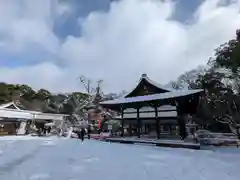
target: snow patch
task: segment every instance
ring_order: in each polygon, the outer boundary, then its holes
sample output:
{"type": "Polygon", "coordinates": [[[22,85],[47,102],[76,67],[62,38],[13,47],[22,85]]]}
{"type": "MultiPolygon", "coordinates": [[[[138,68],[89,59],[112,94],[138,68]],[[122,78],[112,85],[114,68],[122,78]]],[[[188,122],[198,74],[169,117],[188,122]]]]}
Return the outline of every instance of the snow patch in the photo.
{"type": "Polygon", "coordinates": [[[84,162],[88,162],[88,163],[92,162],[99,161],[99,158],[97,157],[90,157],[85,159],[84,158],[84,162]]]}
{"type": "Polygon", "coordinates": [[[80,165],[75,165],[77,166],[70,166],[70,169],[74,172],[78,172],[79,173],[84,172],[86,168],[84,166],[80,165]]]}
{"type": "Polygon", "coordinates": [[[29,177],[29,180],[43,180],[50,179],[50,175],[49,174],[45,174],[43,173],[41,174],[35,174],[29,177]]]}
{"type": "Polygon", "coordinates": [[[41,144],[44,146],[52,146],[56,145],[56,143],[52,141],[45,141],[41,144]]]}
{"type": "Polygon", "coordinates": [[[2,136],[1,135],[0,140],[5,141],[14,142],[12,141],[25,140],[41,140],[44,138],[42,137],[30,136],[26,135],[28,136],[2,136]]]}
{"type": "Polygon", "coordinates": [[[221,180],[225,179],[230,180],[235,180],[239,179],[240,152],[240,148],[223,149],[214,147],[214,150],[199,150],[197,151],[181,149],[161,148],[152,147],[102,143],[97,141],[84,141],[84,145],[81,145],[78,140],[70,140],[41,137],[30,141],[24,141],[20,140],[12,141],[0,141],[0,150],[4,151],[4,155],[0,156],[0,180],[61,180],[74,180],[80,179],[95,180],[104,177],[105,180],[119,179],[160,180],[158,179],[197,180],[221,180]],[[58,143],[57,146],[50,147],[41,145],[45,143],[58,143]]]}
{"type": "Polygon", "coordinates": [[[164,164],[160,162],[156,162],[150,161],[149,162],[145,162],[143,163],[146,167],[155,166],[159,166],[164,164]]]}
{"type": "Polygon", "coordinates": [[[148,158],[155,160],[164,160],[168,157],[163,154],[162,155],[156,154],[150,154],[152,155],[147,155],[147,159],[148,158]]]}

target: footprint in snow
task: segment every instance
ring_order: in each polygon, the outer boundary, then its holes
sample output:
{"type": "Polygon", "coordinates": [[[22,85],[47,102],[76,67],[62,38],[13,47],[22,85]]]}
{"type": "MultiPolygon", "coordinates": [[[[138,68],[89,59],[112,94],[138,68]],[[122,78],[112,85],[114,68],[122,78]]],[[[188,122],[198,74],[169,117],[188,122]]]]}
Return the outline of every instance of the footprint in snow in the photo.
{"type": "Polygon", "coordinates": [[[30,175],[29,180],[48,180],[49,179],[50,180],[51,179],[49,174],[35,174],[31,176],[30,175]]]}
{"type": "Polygon", "coordinates": [[[82,161],[89,163],[92,162],[99,161],[99,158],[97,157],[88,157],[90,158],[86,158],[82,161]]]}

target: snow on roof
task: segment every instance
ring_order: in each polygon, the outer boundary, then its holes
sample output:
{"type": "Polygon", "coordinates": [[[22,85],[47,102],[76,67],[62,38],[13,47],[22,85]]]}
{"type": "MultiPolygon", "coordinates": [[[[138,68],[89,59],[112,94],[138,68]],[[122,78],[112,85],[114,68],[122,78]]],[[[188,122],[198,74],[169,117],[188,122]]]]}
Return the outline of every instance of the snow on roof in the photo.
{"type": "MultiPolygon", "coordinates": [[[[33,119],[50,120],[63,120],[63,117],[69,116],[70,115],[62,114],[58,114],[44,113],[37,111],[22,110],[18,109],[13,109],[7,108],[8,106],[5,107],[6,104],[5,104],[1,106],[0,107],[0,117],[8,118],[12,118],[29,119],[33,119]]],[[[13,104],[9,103],[7,104],[11,105],[13,104]]]]}
{"type": "Polygon", "coordinates": [[[143,96],[132,97],[126,98],[122,98],[114,100],[105,101],[100,103],[102,105],[120,104],[124,104],[128,103],[139,102],[149,101],[158,100],[169,99],[179,97],[185,96],[201,92],[204,91],[201,89],[197,89],[199,90],[194,90],[178,91],[168,92],[156,94],[147,95],[143,96]]]}
{"type": "Polygon", "coordinates": [[[157,83],[157,82],[154,81],[150,79],[147,75],[143,74],[142,77],[142,79],[144,79],[149,83],[159,88],[160,89],[162,89],[168,91],[175,91],[175,89],[171,88],[167,88],[167,87],[157,83]]]}
{"type": "Polygon", "coordinates": [[[14,109],[20,110],[20,108],[13,102],[15,101],[11,101],[11,102],[3,104],[0,105],[0,108],[8,108],[9,106],[13,106],[16,108],[14,109]]]}

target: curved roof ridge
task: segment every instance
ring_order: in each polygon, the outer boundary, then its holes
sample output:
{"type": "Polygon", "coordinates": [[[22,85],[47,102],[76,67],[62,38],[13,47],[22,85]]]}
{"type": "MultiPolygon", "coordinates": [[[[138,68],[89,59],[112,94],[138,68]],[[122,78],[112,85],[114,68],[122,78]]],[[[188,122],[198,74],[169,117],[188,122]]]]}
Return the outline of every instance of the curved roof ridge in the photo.
{"type": "Polygon", "coordinates": [[[143,80],[145,80],[150,84],[160,89],[162,89],[166,91],[172,92],[175,91],[173,88],[168,88],[160,84],[159,84],[156,82],[150,79],[147,75],[148,74],[142,74],[142,75],[136,86],[130,91],[126,94],[123,96],[126,97],[134,91],[139,85],[143,80]]]}
{"type": "Polygon", "coordinates": [[[152,80],[147,76],[143,76],[141,79],[141,80],[144,79],[150,83],[151,84],[161,89],[169,91],[176,91],[172,88],[168,88],[163,85],[160,84],[152,80]]]}

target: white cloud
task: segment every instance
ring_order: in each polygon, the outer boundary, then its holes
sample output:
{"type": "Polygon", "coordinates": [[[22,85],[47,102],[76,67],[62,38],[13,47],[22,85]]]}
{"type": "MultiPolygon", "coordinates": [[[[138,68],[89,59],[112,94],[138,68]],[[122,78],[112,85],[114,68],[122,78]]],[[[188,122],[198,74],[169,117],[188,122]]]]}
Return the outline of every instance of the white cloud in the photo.
{"type": "Polygon", "coordinates": [[[61,15],[60,16],[66,13],[71,14],[72,12],[72,8],[74,7],[71,7],[66,1],[60,4],[54,6],[58,6],[57,11],[57,15],[61,15]]]}
{"type": "MultiPolygon", "coordinates": [[[[69,6],[61,6],[57,3],[53,6],[49,1],[45,1],[37,6],[41,10],[33,10],[29,7],[35,7],[36,5],[26,1],[27,7],[23,10],[17,1],[11,1],[13,6],[4,7],[4,13],[0,11],[0,15],[5,14],[8,19],[0,18],[0,38],[1,50],[6,44],[8,48],[13,47],[27,48],[30,53],[31,49],[27,44],[36,43],[48,50],[57,57],[64,67],[60,67],[53,64],[56,60],[43,59],[45,63],[14,68],[8,68],[4,67],[0,72],[0,80],[15,83],[27,83],[37,88],[44,87],[56,92],[61,91],[73,91],[81,88],[76,79],[76,77],[82,74],[94,79],[105,79],[104,88],[108,91],[119,91],[123,89],[127,90],[132,88],[142,73],[146,73],[152,78],[160,83],[164,84],[173,79],[185,71],[207,62],[208,58],[213,54],[213,51],[217,46],[235,36],[235,31],[239,26],[240,22],[239,7],[240,0],[235,1],[227,6],[218,6],[220,0],[209,0],[202,4],[194,16],[194,23],[190,25],[188,24],[182,24],[169,19],[175,10],[175,5],[170,1],[165,2],[150,0],[123,0],[112,4],[109,12],[93,12],[85,19],[80,21],[82,28],[82,36],[78,38],[69,36],[63,43],[53,34],[53,21],[57,14],[62,14],[65,10],[69,12],[69,6]],[[1,42],[1,37],[4,37],[1,42]],[[22,13],[25,15],[18,15],[22,13]]],[[[8,5],[0,4],[0,7],[8,5]]]]}
{"type": "Polygon", "coordinates": [[[26,48],[28,44],[32,43],[36,43],[42,45],[50,51],[56,50],[56,49],[59,44],[58,40],[55,36],[52,31],[54,19],[54,10],[51,8],[56,0],[51,1],[47,0],[36,1],[28,0],[20,1],[12,0],[7,1],[0,1],[0,34],[3,39],[1,44],[5,44],[5,50],[14,52],[17,51],[22,51],[26,48]]]}

